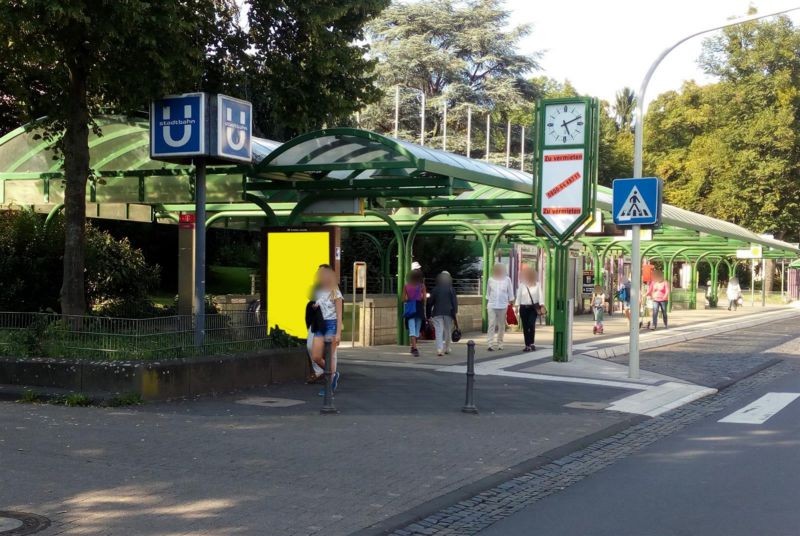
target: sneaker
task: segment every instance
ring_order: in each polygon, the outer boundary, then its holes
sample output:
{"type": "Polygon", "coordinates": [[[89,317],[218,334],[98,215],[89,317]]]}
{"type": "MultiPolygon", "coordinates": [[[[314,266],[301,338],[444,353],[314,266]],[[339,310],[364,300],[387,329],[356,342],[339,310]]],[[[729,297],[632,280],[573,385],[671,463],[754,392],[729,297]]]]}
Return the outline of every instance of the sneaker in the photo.
{"type": "Polygon", "coordinates": [[[338,371],[333,374],[332,383],[332,391],[335,393],[338,387],[338,385],[340,377],[340,373],[338,371]]]}
{"type": "Polygon", "coordinates": [[[442,357],[444,354],[444,352],[440,350],[438,350],[436,355],[439,357],[442,357]]]}
{"type": "Polygon", "coordinates": [[[497,348],[497,350],[503,350],[504,348],[503,344],[499,344],[497,348]]]}
{"type": "Polygon", "coordinates": [[[451,353],[451,349],[448,345],[448,347],[446,347],[444,352],[445,354],[449,354],[451,353]]]}
{"type": "Polygon", "coordinates": [[[530,346],[525,346],[523,350],[523,352],[530,352],[532,351],[530,346]]]}
{"type": "Polygon", "coordinates": [[[413,348],[411,351],[411,354],[415,357],[419,357],[420,355],[420,354],[417,348],[413,348]]]}
{"type": "Polygon", "coordinates": [[[495,349],[492,345],[488,346],[487,350],[491,352],[495,351],[495,349]]]}

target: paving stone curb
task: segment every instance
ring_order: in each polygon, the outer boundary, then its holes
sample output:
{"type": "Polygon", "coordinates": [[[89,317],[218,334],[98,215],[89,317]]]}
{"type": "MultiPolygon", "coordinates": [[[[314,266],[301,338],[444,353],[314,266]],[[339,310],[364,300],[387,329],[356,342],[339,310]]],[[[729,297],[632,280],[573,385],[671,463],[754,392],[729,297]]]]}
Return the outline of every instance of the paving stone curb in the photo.
{"type": "Polygon", "coordinates": [[[511,515],[543,498],[558,492],[590,475],[699,420],[722,410],[765,384],[789,373],[794,367],[786,362],[781,362],[745,379],[723,391],[627,428],[611,436],[601,439],[582,449],[562,457],[534,470],[514,478],[400,528],[383,532],[395,536],[465,535],[476,534],[496,522],[511,515]]]}

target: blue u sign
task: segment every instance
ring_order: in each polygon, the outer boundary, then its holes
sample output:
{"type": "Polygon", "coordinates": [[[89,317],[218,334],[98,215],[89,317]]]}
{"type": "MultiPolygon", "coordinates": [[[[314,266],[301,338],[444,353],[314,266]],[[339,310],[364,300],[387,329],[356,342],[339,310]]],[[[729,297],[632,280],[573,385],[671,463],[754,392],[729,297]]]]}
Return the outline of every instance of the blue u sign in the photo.
{"type": "Polygon", "coordinates": [[[180,95],[168,96],[151,103],[150,142],[150,154],[153,159],[167,159],[179,157],[188,157],[206,154],[206,95],[202,93],[189,93],[180,95]]]}
{"type": "Polygon", "coordinates": [[[216,146],[212,156],[227,160],[236,160],[251,163],[252,155],[251,147],[252,125],[252,103],[224,95],[217,95],[217,132],[216,146]]]}

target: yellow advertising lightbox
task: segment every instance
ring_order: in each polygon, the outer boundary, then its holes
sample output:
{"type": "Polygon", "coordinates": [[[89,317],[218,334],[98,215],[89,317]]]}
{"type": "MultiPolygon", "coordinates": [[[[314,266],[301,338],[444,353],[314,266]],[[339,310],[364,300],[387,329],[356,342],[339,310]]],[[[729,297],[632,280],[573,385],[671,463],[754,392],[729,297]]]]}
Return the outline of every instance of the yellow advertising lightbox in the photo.
{"type": "Polygon", "coordinates": [[[273,230],[267,229],[264,238],[265,268],[264,273],[266,280],[262,288],[267,292],[262,292],[262,301],[265,305],[268,330],[276,325],[291,335],[304,338],[308,335],[305,323],[305,310],[319,265],[324,264],[333,264],[333,230],[313,230],[299,229],[273,230]]]}

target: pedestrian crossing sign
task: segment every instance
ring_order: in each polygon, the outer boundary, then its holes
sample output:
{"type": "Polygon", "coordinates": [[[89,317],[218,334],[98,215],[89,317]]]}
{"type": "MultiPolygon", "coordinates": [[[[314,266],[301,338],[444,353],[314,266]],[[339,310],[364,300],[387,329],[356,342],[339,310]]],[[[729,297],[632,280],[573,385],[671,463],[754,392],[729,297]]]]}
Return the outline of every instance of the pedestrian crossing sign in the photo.
{"type": "Polygon", "coordinates": [[[613,181],[612,190],[613,195],[612,212],[614,224],[620,226],[645,225],[645,226],[656,225],[660,223],[662,199],[662,183],[659,178],[642,178],[617,179],[613,181]]]}

